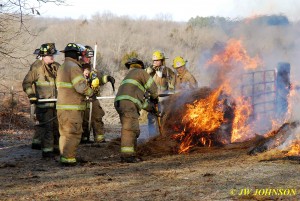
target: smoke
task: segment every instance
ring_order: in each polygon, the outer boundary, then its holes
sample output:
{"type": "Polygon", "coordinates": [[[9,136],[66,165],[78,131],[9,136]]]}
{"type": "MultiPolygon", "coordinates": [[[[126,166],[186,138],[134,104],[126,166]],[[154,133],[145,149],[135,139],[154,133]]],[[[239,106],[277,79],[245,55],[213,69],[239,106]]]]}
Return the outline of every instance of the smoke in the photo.
{"type": "MultiPolygon", "coordinates": [[[[300,40],[298,36],[300,29],[297,22],[291,23],[287,17],[282,15],[275,15],[271,16],[259,16],[236,22],[235,25],[228,23],[228,27],[222,27],[226,30],[227,40],[217,40],[212,45],[210,49],[203,51],[199,59],[199,73],[201,76],[201,84],[212,88],[216,88],[225,81],[229,82],[232,89],[232,97],[238,97],[242,94],[241,85],[247,84],[247,80],[241,81],[243,74],[250,73],[256,71],[270,71],[270,74],[266,75],[267,78],[258,78],[272,81],[272,73],[277,73],[277,66],[281,63],[286,63],[290,64],[290,82],[292,86],[296,87],[300,84],[298,80],[300,73],[298,55],[300,51],[300,40]],[[243,68],[244,63],[233,61],[227,58],[223,59],[223,66],[210,62],[224,51],[232,40],[236,40],[240,42],[245,51],[244,53],[250,57],[247,59],[259,60],[255,69],[243,68]]],[[[300,106],[291,103],[291,99],[296,97],[289,96],[288,105],[288,110],[285,114],[276,116],[277,109],[286,104],[278,101],[275,107],[266,108],[274,111],[266,114],[261,113],[257,114],[254,118],[250,117],[248,121],[252,132],[247,134],[249,138],[255,134],[259,134],[263,135],[271,130],[280,127],[284,122],[291,121],[300,121],[300,112],[295,112],[300,110],[300,106]]],[[[265,96],[255,98],[256,103],[261,99],[265,101],[271,101],[275,100],[275,93],[265,96]]],[[[274,81],[273,84],[266,85],[267,88],[275,91],[274,81]]],[[[258,92],[262,86],[257,85],[258,92]]],[[[230,52],[230,54],[235,54],[235,52],[230,52]]],[[[300,102],[299,99],[295,101],[300,102]]],[[[262,105],[262,108],[266,106],[262,105]]]]}
{"type": "Polygon", "coordinates": [[[286,16],[293,21],[295,21],[299,20],[299,16],[298,14],[299,12],[300,2],[296,0],[287,0],[283,2],[282,0],[252,0],[247,2],[241,1],[230,1],[233,5],[230,10],[229,10],[227,15],[229,15],[233,13],[237,16],[248,16],[269,15],[276,15],[281,14],[286,16]]]}
{"type": "MultiPolygon", "coordinates": [[[[292,122],[300,122],[300,108],[299,104],[300,100],[300,93],[298,90],[294,89],[292,89],[290,93],[288,99],[289,107],[288,111],[289,110],[288,114],[286,116],[287,121],[292,122]]],[[[298,126],[294,131],[286,140],[282,145],[278,147],[281,150],[286,151],[290,151],[292,145],[298,144],[299,147],[300,145],[300,126],[298,126]]],[[[296,153],[294,154],[298,154],[300,153],[296,153]]],[[[299,149],[298,152],[300,151],[299,149]]]]}

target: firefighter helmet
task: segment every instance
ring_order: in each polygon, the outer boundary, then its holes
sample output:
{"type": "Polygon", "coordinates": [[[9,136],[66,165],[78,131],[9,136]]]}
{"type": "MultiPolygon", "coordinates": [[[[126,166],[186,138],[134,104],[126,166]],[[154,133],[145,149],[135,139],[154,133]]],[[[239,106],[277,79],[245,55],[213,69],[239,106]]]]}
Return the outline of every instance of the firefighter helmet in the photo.
{"type": "Polygon", "coordinates": [[[136,58],[129,58],[127,62],[126,61],[125,66],[129,69],[131,65],[136,64],[140,65],[144,70],[145,67],[143,61],[136,58]]]}
{"type": "Polygon", "coordinates": [[[187,61],[186,61],[182,58],[184,57],[178,56],[174,58],[173,63],[173,68],[176,68],[174,69],[181,67],[185,65],[187,61]]]}
{"type": "Polygon", "coordinates": [[[44,43],[46,44],[42,44],[40,48],[35,50],[33,54],[37,54],[39,56],[51,56],[57,54],[58,51],[57,50],[55,47],[55,43],[44,43]]]}
{"type": "Polygon", "coordinates": [[[86,57],[90,58],[94,56],[94,49],[93,51],[92,47],[88,46],[87,44],[85,47],[84,45],[84,50],[82,52],[82,56],[86,56],[86,57]]]}
{"type": "Polygon", "coordinates": [[[154,53],[153,51],[152,59],[153,61],[158,60],[163,60],[167,59],[164,55],[164,53],[160,51],[155,51],[154,53]]]}
{"type": "Polygon", "coordinates": [[[82,51],[79,45],[78,45],[74,43],[68,43],[64,50],[59,51],[65,53],[66,52],[73,51],[78,53],[81,54],[81,50],[82,51]]]}
{"type": "Polygon", "coordinates": [[[76,45],[80,48],[81,53],[85,50],[85,46],[81,44],[77,43],[76,45]]]}

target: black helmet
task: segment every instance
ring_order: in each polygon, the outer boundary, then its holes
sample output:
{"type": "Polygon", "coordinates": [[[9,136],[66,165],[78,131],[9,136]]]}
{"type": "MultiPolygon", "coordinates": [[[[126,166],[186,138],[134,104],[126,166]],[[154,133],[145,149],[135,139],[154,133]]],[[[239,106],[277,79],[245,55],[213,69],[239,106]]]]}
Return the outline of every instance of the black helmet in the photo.
{"type": "Polygon", "coordinates": [[[87,45],[83,47],[85,48],[82,52],[82,56],[85,56],[89,58],[94,56],[94,52],[93,48],[87,45]]]}
{"type": "Polygon", "coordinates": [[[46,44],[42,44],[40,48],[35,50],[33,54],[37,54],[39,56],[51,56],[57,54],[57,49],[55,47],[55,43],[44,43],[46,44]]]}
{"type": "Polygon", "coordinates": [[[132,64],[137,64],[140,65],[144,70],[144,65],[143,61],[140,60],[136,58],[129,58],[127,62],[126,61],[125,66],[129,69],[132,64]]]}
{"type": "Polygon", "coordinates": [[[59,51],[62,52],[64,52],[62,53],[73,51],[79,53],[77,54],[81,54],[81,49],[77,44],[73,43],[68,43],[64,50],[59,51]]]}

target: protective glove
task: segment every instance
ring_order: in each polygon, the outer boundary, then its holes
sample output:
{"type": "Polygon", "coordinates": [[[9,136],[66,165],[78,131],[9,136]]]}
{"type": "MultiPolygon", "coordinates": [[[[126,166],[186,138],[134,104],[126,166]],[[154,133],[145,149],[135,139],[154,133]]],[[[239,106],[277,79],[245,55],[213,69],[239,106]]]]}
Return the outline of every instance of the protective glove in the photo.
{"type": "Polygon", "coordinates": [[[154,104],[158,104],[159,100],[157,96],[157,98],[154,98],[150,97],[150,102],[154,104]]]}
{"type": "Polygon", "coordinates": [[[115,83],[115,79],[111,76],[107,76],[107,81],[110,82],[112,83],[110,84],[114,84],[115,83]]]}
{"type": "Polygon", "coordinates": [[[147,104],[144,104],[142,109],[143,109],[150,113],[154,113],[155,111],[155,107],[154,102],[153,104],[150,100],[146,100],[147,102],[147,104]]]}
{"type": "Polygon", "coordinates": [[[146,72],[149,74],[153,73],[154,71],[153,67],[151,66],[147,68],[146,67],[146,72]]]}
{"type": "Polygon", "coordinates": [[[92,79],[96,78],[98,74],[97,75],[97,70],[95,69],[91,71],[90,74],[90,78],[92,79]]]}
{"type": "Polygon", "coordinates": [[[95,90],[96,89],[99,87],[100,82],[98,78],[97,77],[93,79],[91,83],[91,88],[95,90]]]}
{"type": "Polygon", "coordinates": [[[89,101],[93,101],[97,99],[97,94],[99,94],[94,91],[93,95],[89,97],[89,101]]]}
{"type": "Polygon", "coordinates": [[[30,104],[35,104],[39,101],[38,100],[35,94],[31,94],[27,97],[29,98],[30,104]]]}

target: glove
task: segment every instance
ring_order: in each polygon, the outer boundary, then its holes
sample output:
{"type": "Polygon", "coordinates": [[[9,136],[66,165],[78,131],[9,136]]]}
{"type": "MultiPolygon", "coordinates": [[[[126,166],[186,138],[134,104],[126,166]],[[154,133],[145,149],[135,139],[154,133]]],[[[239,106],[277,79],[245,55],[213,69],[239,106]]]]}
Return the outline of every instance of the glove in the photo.
{"type": "Polygon", "coordinates": [[[158,104],[159,100],[157,96],[157,98],[154,98],[150,97],[150,102],[154,104],[158,104]]]}
{"type": "Polygon", "coordinates": [[[93,79],[91,83],[91,88],[95,90],[96,89],[99,87],[100,82],[98,78],[97,77],[93,79]]]}
{"type": "Polygon", "coordinates": [[[149,74],[153,73],[154,71],[155,70],[151,67],[147,67],[149,68],[146,68],[146,72],[149,74]]]}
{"type": "Polygon", "coordinates": [[[144,104],[142,109],[143,109],[150,113],[154,113],[155,111],[155,107],[154,103],[150,102],[152,101],[146,100],[148,104],[144,104]]]}
{"type": "Polygon", "coordinates": [[[89,78],[91,80],[93,80],[98,77],[97,75],[97,71],[96,70],[92,70],[90,73],[89,78]]]}
{"type": "Polygon", "coordinates": [[[107,76],[107,81],[110,82],[112,83],[110,84],[114,84],[115,83],[115,79],[111,76],[107,76]]]}
{"type": "Polygon", "coordinates": [[[97,96],[97,92],[94,91],[93,95],[89,97],[89,101],[93,101],[96,100],[97,96]]]}
{"type": "Polygon", "coordinates": [[[30,104],[35,104],[39,101],[38,100],[35,94],[31,94],[27,97],[29,98],[30,104]]]}

